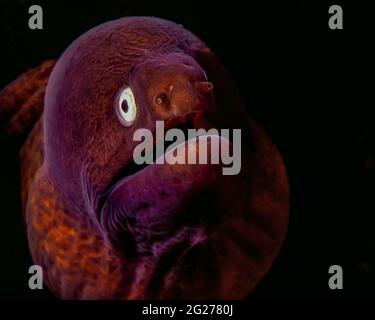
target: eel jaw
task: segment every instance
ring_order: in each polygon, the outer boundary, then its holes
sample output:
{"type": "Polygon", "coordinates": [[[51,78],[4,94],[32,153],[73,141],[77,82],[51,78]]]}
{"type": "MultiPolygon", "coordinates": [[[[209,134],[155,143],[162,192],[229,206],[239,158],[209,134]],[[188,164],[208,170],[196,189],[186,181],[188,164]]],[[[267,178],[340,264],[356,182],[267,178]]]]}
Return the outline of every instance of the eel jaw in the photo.
{"type": "MultiPolygon", "coordinates": [[[[132,157],[131,160],[115,175],[113,177],[108,185],[104,189],[98,199],[98,203],[96,207],[96,211],[100,222],[102,221],[101,215],[102,209],[109,195],[121,181],[127,181],[133,176],[140,174],[151,164],[143,163],[145,164],[137,164],[132,157]]],[[[189,129],[201,129],[208,130],[215,127],[208,121],[206,120],[202,111],[194,111],[176,117],[166,122],[165,131],[175,128],[183,131],[186,137],[189,129]]],[[[151,147],[153,148],[153,159],[156,159],[155,147],[157,143],[155,136],[155,132],[153,132],[154,139],[151,147]]],[[[164,151],[168,149],[168,148],[173,142],[164,141],[164,151]]],[[[159,157],[166,156],[164,154],[159,157]]]]}
{"type": "MultiPolygon", "coordinates": [[[[185,222],[184,214],[191,201],[202,193],[218,185],[222,177],[222,164],[211,164],[211,152],[219,152],[220,145],[231,144],[227,139],[217,135],[209,135],[196,137],[183,142],[161,156],[167,158],[177,151],[177,164],[169,164],[166,160],[163,164],[153,163],[146,166],[132,174],[126,176],[116,182],[109,191],[101,208],[99,217],[100,223],[110,237],[117,239],[127,232],[132,233],[135,225],[137,225],[138,231],[143,228],[156,233],[165,233],[166,239],[171,225],[178,222],[180,227],[185,222]],[[194,155],[198,161],[199,146],[202,140],[206,143],[207,151],[207,164],[189,164],[186,160],[194,155]],[[181,154],[185,159],[178,159],[181,154]]],[[[135,237],[139,239],[143,236],[135,237]]]]}

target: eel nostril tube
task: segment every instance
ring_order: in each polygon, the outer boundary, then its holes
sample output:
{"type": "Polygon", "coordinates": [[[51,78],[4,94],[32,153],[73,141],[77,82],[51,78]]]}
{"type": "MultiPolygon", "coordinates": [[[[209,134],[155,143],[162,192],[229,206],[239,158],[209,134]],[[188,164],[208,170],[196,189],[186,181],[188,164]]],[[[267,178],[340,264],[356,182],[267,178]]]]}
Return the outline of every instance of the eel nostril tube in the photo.
{"type": "Polygon", "coordinates": [[[212,83],[203,81],[196,81],[195,83],[194,81],[194,86],[199,92],[204,93],[208,93],[212,92],[213,88],[213,87],[212,83]]]}

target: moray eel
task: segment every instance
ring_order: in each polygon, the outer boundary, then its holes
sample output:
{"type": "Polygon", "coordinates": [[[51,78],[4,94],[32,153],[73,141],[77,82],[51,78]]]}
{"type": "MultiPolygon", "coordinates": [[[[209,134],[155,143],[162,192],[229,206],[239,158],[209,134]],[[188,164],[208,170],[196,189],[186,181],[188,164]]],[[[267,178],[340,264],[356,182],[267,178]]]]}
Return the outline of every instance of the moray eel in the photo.
{"type": "MultiPolygon", "coordinates": [[[[71,44],[57,61],[50,60],[22,75],[0,92],[0,119],[3,130],[10,135],[27,137],[20,153],[21,198],[30,251],[34,262],[43,268],[44,282],[57,297],[67,299],[245,299],[271,267],[285,237],[288,223],[289,195],[287,175],[281,156],[262,128],[249,118],[233,81],[217,57],[201,40],[181,26],[169,21],[148,17],[128,17],[105,23],[86,32],[71,44]],[[153,164],[143,167],[136,166],[132,157],[137,142],[132,139],[136,129],[146,128],[154,132],[156,120],[163,120],[169,128],[242,129],[242,166],[239,175],[222,175],[220,164],[153,164]]],[[[185,145],[186,152],[197,152],[193,149],[185,145]]]]}

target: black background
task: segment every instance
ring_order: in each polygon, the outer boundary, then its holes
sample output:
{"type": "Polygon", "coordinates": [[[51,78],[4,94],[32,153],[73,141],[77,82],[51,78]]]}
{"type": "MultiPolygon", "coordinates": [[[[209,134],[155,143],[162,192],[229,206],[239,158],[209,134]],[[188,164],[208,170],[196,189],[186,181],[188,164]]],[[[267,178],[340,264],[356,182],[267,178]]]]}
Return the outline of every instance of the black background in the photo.
{"type": "MultiPolygon", "coordinates": [[[[370,112],[374,105],[374,98],[370,96],[373,85],[370,63],[374,56],[371,47],[374,35],[367,24],[372,14],[371,10],[363,5],[336,1],[230,1],[226,3],[201,1],[148,2],[103,0],[99,1],[8,1],[0,0],[0,89],[26,70],[40,64],[43,60],[56,57],[77,37],[85,31],[105,21],[127,15],[148,15],[162,17],[182,24],[203,39],[217,54],[228,68],[237,83],[251,115],[264,126],[284,156],[290,180],[292,194],[291,203],[291,219],[288,235],[282,250],[271,271],[250,296],[254,298],[337,298],[374,297],[375,248],[374,163],[374,125],[370,112]],[[342,4],[344,12],[344,30],[329,30],[328,25],[328,7],[334,4],[342,4]],[[41,4],[44,11],[44,30],[29,30],[28,25],[28,9],[31,4],[41,4]],[[331,291],[328,287],[328,267],[334,264],[342,265],[344,272],[344,289],[331,291]]],[[[31,291],[28,287],[28,269],[31,264],[21,218],[18,186],[16,154],[21,142],[1,136],[0,185],[0,299],[53,299],[47,289],[31,291]]]]}

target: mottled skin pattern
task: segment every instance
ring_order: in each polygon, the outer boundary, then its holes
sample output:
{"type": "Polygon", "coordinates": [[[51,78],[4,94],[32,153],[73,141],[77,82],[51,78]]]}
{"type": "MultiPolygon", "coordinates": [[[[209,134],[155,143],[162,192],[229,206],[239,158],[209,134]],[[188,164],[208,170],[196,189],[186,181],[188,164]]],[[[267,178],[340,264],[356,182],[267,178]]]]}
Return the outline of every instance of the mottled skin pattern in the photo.
{"type": "Polygon", "coordinates": [[[20,153],[21,191],[30,249],[34,262],[43,267],[46,285],[61,299],[183,299],[187,298],[238,299],[245,298],[270,268],[284,239],[288,222],[289,198],[287,177],[282,160],[277,150],[261,128],[248,118],[234,84],[225,69],[205,44],[181,26],[161,19],[140,17],[119,19],[90,30],[71,45],[57,62],[49,61],[25,74],[0,92],[0,120],[8,134],[18,135],[29,132],[44,107],[44,111],[30,133],[20,153]],[[155,130],[155,120],[164,120],[171,128],[187,120],[196,128],[242,128],[242,170],[238,176],[221,176],[221,165],[151,165],[129,177],[124,173],[131,164],[133,150],[137,143],[132,140],[133,131],[139,128],[155,130]],[[136,98],[138,110],[136,121],[129,129],[121,124],[113,109],[120,89],[131,86],[136,98]],[[161,105],[154,104],[155,96],[162,93],[169,98],[161,105]],[[213,82],[214,92],[195,85],[207,81],[213,82]]]}

